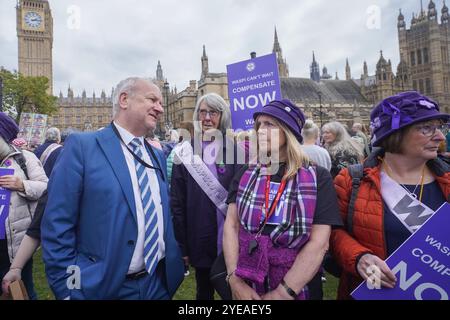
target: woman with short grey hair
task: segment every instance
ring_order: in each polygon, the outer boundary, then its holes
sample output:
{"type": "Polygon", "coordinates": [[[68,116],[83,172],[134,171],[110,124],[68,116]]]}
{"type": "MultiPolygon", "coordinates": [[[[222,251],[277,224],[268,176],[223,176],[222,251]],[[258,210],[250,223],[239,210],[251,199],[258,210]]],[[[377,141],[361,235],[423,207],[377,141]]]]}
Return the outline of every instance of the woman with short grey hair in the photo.
{"type": "Polygon", "coordinates": [[[50,127],[52,128],[47,129],[45,140],[49,142],[60,143],[61,141],[61,134],[59,129],[55,127],[50,127]]]}
{"type": "Polygon", "coordinates": [[[45,142],[39,146],[34,150],[34,153],[38,158],[41,162],[47,176],[50,177],[51,173],[56,162],[62,150],[62,146],[60,145],[61,141],[61,134],[59,129],[55,127],[50,127],[52,128],[47,129],[45,137],[45,142]]]}

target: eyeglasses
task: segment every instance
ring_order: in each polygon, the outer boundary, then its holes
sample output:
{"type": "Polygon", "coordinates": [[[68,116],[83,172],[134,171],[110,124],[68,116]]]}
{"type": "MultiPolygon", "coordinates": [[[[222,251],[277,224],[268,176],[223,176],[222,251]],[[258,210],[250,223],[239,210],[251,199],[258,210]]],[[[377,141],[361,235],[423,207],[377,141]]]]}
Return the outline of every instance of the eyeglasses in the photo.
{"type": "Polygon", "coordinates": [[[201,110],[200,109],[199,114],[201,118],[206,118],[207,114],[208,115],[212,118],[216,118],[219,114],[219,112],[214,110],[213,111],[201,110]]]}
{"type": "Polygon", "coordinates": [[[445,137],[448,134],[449,130],[449,123],[442,123],[437,125],[429,124],[425,124],[417,127],[417,128],[424,136],[428,137],[432,137],[436,134],[436,130],[440,130],[445,137]]]}

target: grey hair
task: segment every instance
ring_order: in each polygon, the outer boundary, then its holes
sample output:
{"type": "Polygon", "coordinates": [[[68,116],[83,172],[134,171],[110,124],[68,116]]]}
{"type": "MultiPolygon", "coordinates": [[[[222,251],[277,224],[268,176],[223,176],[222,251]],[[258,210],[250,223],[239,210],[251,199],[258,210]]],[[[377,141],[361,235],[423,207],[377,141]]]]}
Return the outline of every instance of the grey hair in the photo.
{"type": "Polygon", "coordinates": [[[154,85],[157,85],[151,79],[138,77],[129,77],[119,82],[114,90],[112,98],[113,108],[113,116],[114,118],[120,108],[119,100],[122,93],[127,93],[128,95],[132,95],[134,91],[137,82],[143,80],[141,81],[146,81],[154,85]]]}
{"type": "Polygon", "coordinates": [[[47,129],[45,138],[49,141],[53,141],[58,143],[61,142],[61,134],[59,129],[55,127],[50,127],[52,128],[47,129]]]}
{"type": "Polygon", "coordinates": [[[335,140],[330,144],[324,146],[329,152],[331,157],[333,158],[340,152],[345,152],[351,155],[357,156],[361,158],[363,157],[363,150],[361,145],[355,140],[351,138],[349,134],[345,128],[341,123],[334,121],[326,124],[322,127],[322,131],[328,130],[335,135],[335,140]]]}
{"type": "Polygon", "coordinates": [[[310,140],[312,139],[317,140],[319,136],[320,131],[317,125],[311,119],[307,119],[302,129],[302,135],[305,140],[310,140]]]}
{"type": "Polygon", "coordinates": [[[199,113],[200,105],[205,101],[206,105],[212,109],[221,113],[221,120],[218,129],[225,135],[227,130],[231,128],[231,113],[229,105],[226,102],[221,96],[215,93],[208,93],[198,99],[193,115],[194,129],[195,132],[201,132],[201,127],[199,121],[199,113]]]}
{"type": "Polygon", "coordinates": [[[172,129],[170,130],[169,131],[170,136],[169,141],[172,142],[179,142],[179,135],[177,131],[177,130],[172,129]]]}

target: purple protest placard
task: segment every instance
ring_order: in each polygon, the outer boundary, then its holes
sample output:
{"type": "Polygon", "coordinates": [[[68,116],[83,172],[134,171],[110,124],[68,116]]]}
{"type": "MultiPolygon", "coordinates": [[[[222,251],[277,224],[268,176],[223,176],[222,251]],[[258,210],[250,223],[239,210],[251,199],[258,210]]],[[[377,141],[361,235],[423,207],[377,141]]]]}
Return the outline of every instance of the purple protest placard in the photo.
{"type": "MultiPolygon", "coordinates": [[[[9,214],[10,202],[11,191],[7,189],[0,187],[0,239],[6,239],[5,224],[5,222],[9,214]]],[[[14,169],[0,168],[0,176],[9,175],[13,175],[14,173],[14,169]]]]}
{"type": "Polygon", "coordinates": [[[387,264],[398,280],[394,289],[383,288],[379,289],[375,288],[371,289],[367,282],[363,282],[359,287],[352,292],[352,296],[356,299],[361,300],[448,300],[450,293],[450,234],[449,230],[450,222],[450,204],[446,203],[419,229],[392,254],[386,261],[387,264]]]}
{"type": "Polygon", "coordinates": [[[271,54],[240,62],[228,65],[227,66],[228,87],[232,120],[232,125],[234,130],[240,129],[245,130],[253,128],[254,121],[252,115],[264,105],[273,100],[281,100],[281,95],[280,82],[278,72],[278,67],[276,59],[276,54],[271,54]]]}

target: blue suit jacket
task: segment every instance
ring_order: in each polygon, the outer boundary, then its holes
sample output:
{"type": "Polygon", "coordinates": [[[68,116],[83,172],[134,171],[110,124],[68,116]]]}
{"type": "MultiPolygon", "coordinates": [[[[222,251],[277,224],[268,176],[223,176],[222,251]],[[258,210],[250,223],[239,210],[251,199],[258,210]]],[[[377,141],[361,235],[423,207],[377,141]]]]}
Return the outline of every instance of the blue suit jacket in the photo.
{"type": "MultiPolygon", "coordinates": [[[[135,247],[137,239],[137,223],[135,203],[130,175],[120,143],[111,126],[97,132],[86,134],[73,134],[68,138],[52,173],[48,189],[49,197],[42,223],[42,241],[43,255],[48,281],[56,297],[62,299],[69,296],[73,299],[115,299],[125,279],[135,247]],[[69,277],[73,279],[71,266],[78,266],[81,273],[80,289],[68,289],[67,282],[69,277]]],[[[169,204],[167,177],[164,169],[164,182],[161,172],[157,170],[158,179],[160,188],[164,219],[164,234],[166,261],[166,282],[170,297],[174,294],[184,277],[184,267],[178,245],[174,236],[169,204]]],[[[153,149],[162,168],[166,168],[165,159],[161,151],[153,149]]]]}

